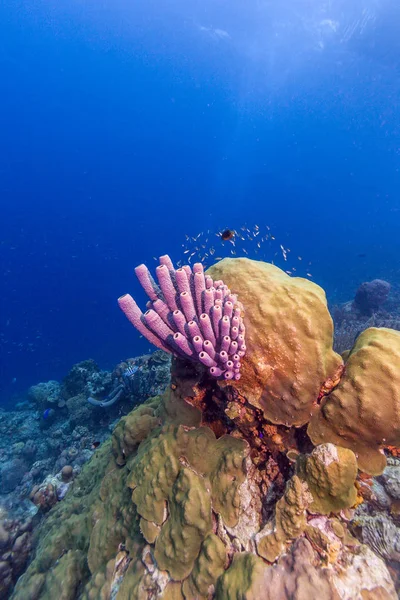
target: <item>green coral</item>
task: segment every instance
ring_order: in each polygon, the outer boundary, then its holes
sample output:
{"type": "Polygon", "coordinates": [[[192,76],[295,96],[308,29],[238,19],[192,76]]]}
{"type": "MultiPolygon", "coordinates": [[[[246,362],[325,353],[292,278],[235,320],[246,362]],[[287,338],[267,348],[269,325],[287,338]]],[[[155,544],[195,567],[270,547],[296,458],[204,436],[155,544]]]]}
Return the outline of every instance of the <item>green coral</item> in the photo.
{"type": "Polygon", "coordinates": [[[140,530],[143,536],[148,543],[153,544],[155,541],[161,530],[161,527],[152,522],[147,520],[142,517],[140,520],[140,530]]]}
{"type": "Polygon", "coordinates": [[[185,599],[188,600],[195,598],[199,600],[207,600],[210,590],[215,584],[219,576],[223,573],[226,560],[226,551],[224,543],[214,534],[210,532],[205,539],[190,575],[183,583],[182,588],[185,599]]]}
{"type": "Polygon", "coordinates": [[[284,551],[287,543],[298,537],[304,530],[307,524],[306,517],[306,511],[312,499],[306,484],[301,481],[296,475],[288,481],[284,495],[278,502],[276,506],[274,524],[267,526],[266,535],[260,535],[257,542],[257,551],[259,555],[270,562],[274,562],[284,551]]]}
{"type": "Polygon", "coordinates": [[[262,559],[253,554],[247,552],[245,553],[239,553],[235,554],[231,565],[218,580],[215,592],[215,600],[231,600],[235,599],[246,600],[260,600],[264,595],[264,591],[263,578],[266,567],[262,559]]]}
{"type": "Polygon", "coordinates": [[[180,467],[177,457],[177,437],[181,429],[174,427],[167,427],[156,437],[147,438],[140,446],[138,452],[127,465],[131,472],[127,484],[133,489],[132,498],[140,515],[150,522],[162,525],[166,517],[166,503],[172,491],[172,487],[178,475],[180,467]]]}
{"type": "Polygon", "coordinates": [[[127,464],[131,472],[127,483],[133,489],[132,498],[143,521],[145,539],[154,541],[155,527],[162,528],[155,540],[155,557],[161,569],[167,569],[174,579],[183,579],[189,575],[205,538],[211,530],[211,508],[223,518],[228,526],[237,524],[240,504],[239,488],[245,478],[244,460],[247,453],[247,446],[244,441],[230,436],[224,436],[217,440],[214,433],[207,426],[189,430],[183,426],[165,426],[160,433],[147,439],[141,444],[137,453],[127,464]],[[154,524],[149,534],[149,523],[154,524]]]}
{"type": "Polygon", "coordinates": [[[212,528],[211,509],[211,499],[206,487],[205,480],[188,468],[182,468],[173,486],[171,496],[169,500],[169,516],[156,541],[155,550],[155,558],[159,567],[163,570],[168,570],[173,580],[182,580],[190,574],[201,547],[203,541],[212,528]]]}
{"type": "Polygon", "coordinates": [[[343,509],[352,507],[356,503],[357,493],[355,485],[358,471],[356,455],[349,449],[338,447],[332,444],[324,444],[316,447],[310,455],[300,455],[297,461],[297,471],[300,478],[306,482],[313,498],[310,508],[311,512],[323,514],[328,514],[332,512],[338,512],[343,509]]]}
{"type": "Polygon", "coordinates": [[[90,571],[93,575],[109,560],[114,557],[119,544],[123,541],[125,547],[129,550],[135,541],[131,538],[132,530],[137,536],[136,512],[134,507],[129,501],[129,492],[126,485],[126,472],[123,477],[120,469],[111,463],[105,473],[99,489],[99,502],[95,503],[92,514],[94,524],[90,534],[90,540],[87,559],[90,571]]]}
{"type": "Polygon", "coordinates": [[[159,404],[159,398],[155,397],[143,404],[121,419],[114,430],[112,440],[113,451],[118,465],[124,465],[128,457],[132,455],[142,441],[146,439],[150,432],[161,423],[156,413],[156,410],[159,404]]]}
{"type": "Polygon", "coordinates": [[[85,562],[85,558],[82,552],[78,550],[70,550],[57,561],[56,565],[48,572],[44,588],[41,594],[40,598],[56,598],[59,600],[74,600],[82,577],[85,562]]]}
{"type": "Polygon", "coordinates": [[[245,479],[244,458],[244,447],[243,440],[238,439],[231,436],[225,435],[216,442],[214,450],[209,459],[212,466],[210,477],[212,489],[212,496],[213,510],[217,513],[221,515],[225,523],[229,527],[233,527],[237,524],[239,516],[240,506],[239,488],[245,479]]]}

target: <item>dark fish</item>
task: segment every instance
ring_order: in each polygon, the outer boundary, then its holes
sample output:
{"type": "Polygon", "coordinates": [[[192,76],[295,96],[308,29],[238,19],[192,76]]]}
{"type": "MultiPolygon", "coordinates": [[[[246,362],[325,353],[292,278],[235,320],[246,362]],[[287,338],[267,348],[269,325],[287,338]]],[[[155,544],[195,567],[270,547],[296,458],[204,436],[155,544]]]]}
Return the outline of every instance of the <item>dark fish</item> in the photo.
{"type": "Polygon", "coordinates": [[[235,233],[233,230],[227,229],[220,234],[221,238],[223,241],[227,241],[233,239],[235,233]]]}
{"type": "Polygon", "coordinates": [[[365,258],[367,255],[368,254],[362,253],[361,253],[356,256],[359,258],[365,258]]]}
{"type": "Polygon", "coordinates": [[[93,450],[99,447],[100,443],[99,441],[94,441],[91,446],[91,447],[93,450]]]}

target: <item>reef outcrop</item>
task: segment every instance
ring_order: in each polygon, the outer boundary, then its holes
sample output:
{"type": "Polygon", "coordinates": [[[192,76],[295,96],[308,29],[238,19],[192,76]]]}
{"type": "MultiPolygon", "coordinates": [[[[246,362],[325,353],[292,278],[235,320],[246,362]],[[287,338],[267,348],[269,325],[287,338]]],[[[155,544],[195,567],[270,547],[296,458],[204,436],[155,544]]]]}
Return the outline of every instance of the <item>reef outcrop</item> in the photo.
{"type": "Polygon", "coordinates": [[[225,259],[211,269],[211,278],[224,281],[243,304],[247,351],[241,365],[241,379],[224,381],[211,376],[201,363],[174,357],[170,384],[162,396],[150,398],[118,423],[109,442],[102,445],[70,485],[66,498],[49,512],[32,562],[15,587],[14,600],[64,598],[135,600],[200,600],[325,598],[335,600],[396,599],[398,594],[382,554],[362,542],[372,538],[366,525],[363,539],[357,539],[352,524],[354,511],[369,499],[365,490],[366,472],[382,473],[385,463],[384,446],[397,444],[399,427],[395,417],[400,361],[396,336],[391,331],[369,331],[354,347],[343,373],[343,359],[332,350],[332,324],[322,289],[310,282],[288,276],[273,266],[244,259],[225,259]],[[377,389],[385,388],[380,416],[391,421],[380,425],[378,436],[373,433],[369,404],[377,389]]]}
{"type": "Polygon", "coordinates": [[[359,335],[347,358],[345,372],[338,385],[322,402],[320,411],[313,417],[308,428],[309,435],[314,444],[330,441],[353,450],[357,455],[359,468],[372,475],[380,475],[387,464],[383,447],[400,445],[400,332],[383,328],[369,328],[359,335]]]}

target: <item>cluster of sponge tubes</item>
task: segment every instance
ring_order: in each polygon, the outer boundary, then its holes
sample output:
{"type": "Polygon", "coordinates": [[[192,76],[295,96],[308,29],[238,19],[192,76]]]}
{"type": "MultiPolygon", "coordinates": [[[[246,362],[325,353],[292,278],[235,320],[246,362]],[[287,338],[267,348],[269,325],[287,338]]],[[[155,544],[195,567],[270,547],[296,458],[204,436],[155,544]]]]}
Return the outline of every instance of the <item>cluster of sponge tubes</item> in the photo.
{"type": "Polygon", "coordinates": [[[236,297],[221,280],[215,281],[205,273],[201,263],[194,264],[193,269],[188,265],[175,269],[168,255],[160,257],[160,264],[156,269],[157,283],[151,275],[147,267],[143,264],[136,267],[135,272],[149,299],[146,313],[142,312],[131,295],[125,294],[118,299],[119,306],[136,329],[155,346],[175,355],[187,358],[205,365],[213,377],[220,379],[240,379],[241,360],[246,351],[245,338],[245,327],[243,323],[242,308],[236,297]]]}

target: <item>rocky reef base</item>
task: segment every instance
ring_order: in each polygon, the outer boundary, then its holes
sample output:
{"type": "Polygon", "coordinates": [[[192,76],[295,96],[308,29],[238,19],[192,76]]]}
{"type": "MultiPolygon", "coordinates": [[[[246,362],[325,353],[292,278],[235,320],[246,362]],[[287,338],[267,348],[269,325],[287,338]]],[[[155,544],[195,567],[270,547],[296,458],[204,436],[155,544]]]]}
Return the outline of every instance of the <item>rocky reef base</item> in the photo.
{"type": "Polygon", "coordinates": [[[375,542],[368,545],[357,537],[357,529],[368,516],[356,509],[372,499],[371,482],[359,478],[354,453],[329,443],[305,450],[308,441],[278,428],[268,436],[255,438],[236,427],[225,411],[232,402],[232,388],[205,387],[201,375],[192,365],[175,364],[171,386],[162,397],[152,398],[121,419],[110,440],[101,446],[73,483],[66,499],[51,511],[41,531],[35,558],[18,582],[12,598],[16,600],[62,598],[103,599],[221,599],[299,598],[366,599],[397,598],[391,572],[375,542]],[[285,456],[279,451],[285,436],[292,449],[285,456]]]}
{"type": "Polygon", "coordinates": [[[333,348],[333,325],[323,290],[307,280],[290,277],[272,265],[244,259],[225,259],[210,269],[211,278],[224,281],[239,297],[243,310],[247,351],[240,365],[240,380],[216,380],[200,363],[174,357],[169,385],[163,394],[151,397],[119,420],[110,439],[101,445],[71,484],[63,501],[54,506],[38,532],[34,558],[14,589],[12,600],[48,600],[59,597],[65,600],[246,600],[275,599],[389,600],[397,598],[399,554],[400,354],[400,333],[388,328],[368,328],[342,357],[333,348]]]}

